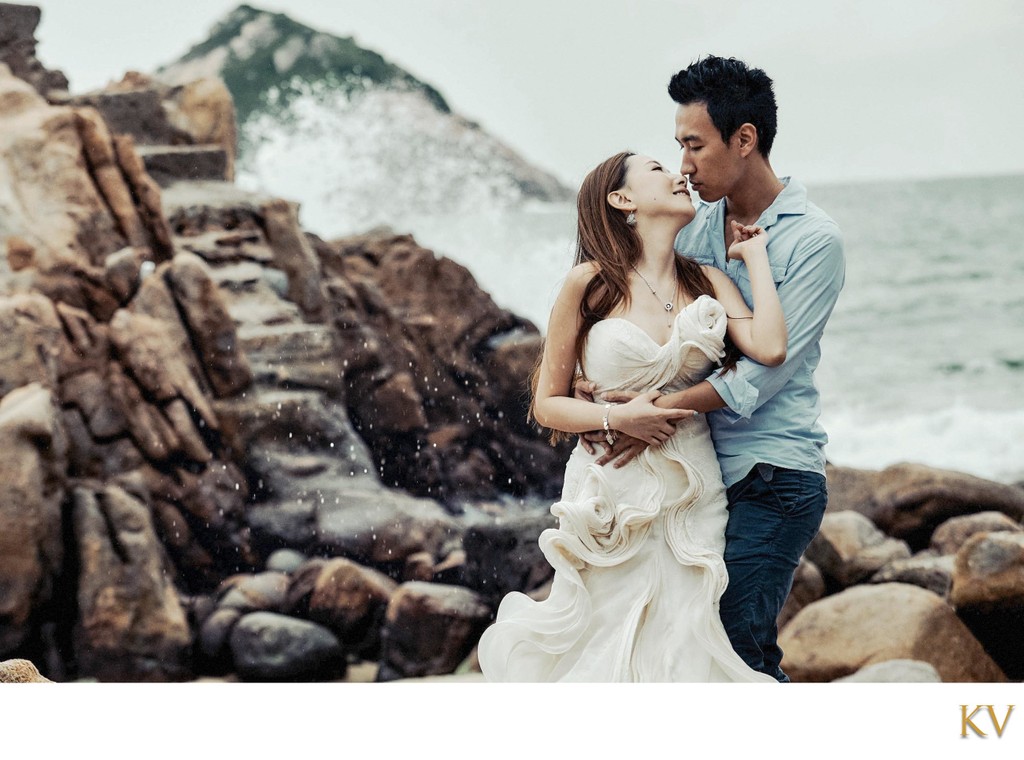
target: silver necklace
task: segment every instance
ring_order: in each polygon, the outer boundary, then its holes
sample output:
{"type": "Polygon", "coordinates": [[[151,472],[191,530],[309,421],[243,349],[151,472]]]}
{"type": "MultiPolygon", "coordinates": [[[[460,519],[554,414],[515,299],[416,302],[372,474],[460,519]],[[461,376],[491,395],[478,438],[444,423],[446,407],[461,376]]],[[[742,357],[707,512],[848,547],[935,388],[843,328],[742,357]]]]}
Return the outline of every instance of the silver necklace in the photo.
{"type": "MultiPolygon", "coordinates": [[[[644,282],[655,297],[659,302],[662,300],[651,285],[635,266],[632,267],[634,271],[644,282]]],[[[673,310],[674,306],[671,301],[665,301],[663,304],[665,310],[669,312],[673,310]]]]}

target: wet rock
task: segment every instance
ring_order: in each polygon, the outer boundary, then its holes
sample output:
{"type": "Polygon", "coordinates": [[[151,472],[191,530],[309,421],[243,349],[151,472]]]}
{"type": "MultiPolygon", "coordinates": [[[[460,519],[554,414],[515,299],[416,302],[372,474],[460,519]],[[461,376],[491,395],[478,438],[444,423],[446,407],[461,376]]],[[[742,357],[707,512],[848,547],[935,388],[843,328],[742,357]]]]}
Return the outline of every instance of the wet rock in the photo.
{"type": "Polygon", "coordinates": [[[853,674],[866,665],[897,659],[909,659],[927,662],[935,668],[944,682],[1004,682],[1006,676],[952,609],[937,595],[912,585],[890,583],[874,585],[858,585],[810,604],[798,613],[780,633],[779,645],[785,654],[781,668],[796,682],[827,682],[853,674]]]}
{"type": "Polygon", "coordinates": [[[254,612],[243,617],[234,625],[229,639],[236,672],[243,680],[267,682],[296,681],[323,681],[339,679],[344,674],[345,664],[342,648],[334,635],[324,627],[311,622],[268,612],[254,612]]]}
{"type": "Polygon", "coordinates": [[[538,545],[538,538],[544,529],[557,526],[557,520],[549,514],[510,517],[471,526],[465,530],[463,542],[466,558],[464,573],[467,585],[481,594],[494,605],[510,591],[528,591],[545,583],[553,574],[553,570],[544,557],[538,545]]]}
{"type": "Polygon", "coordinates": [[[382,639],[381,665],[377,677],[379,681],[452,673],[468,654],[491,619],[490,609],[476,593],[461,587],[408,581],[397,588],[388,605],[382,639]]]}
{"type": "Polygon", "coordinates": [[[278,612],[283,610],[286,595],[290,582],[289,576],[283,573],[269,571],[249,576],[238,576],[222,584],[220,597],[218,603],[219,607],[237,609],[243,612],[265,611],[278,612]]]}
{"type": "Polygon", "coordinates": [[[198,664],[203,671],[219,673],[229,672],[234,664],[231,653],[230,636],[234,627],[244,614],[239,608],[223,607],[215,610],[201,623],[197,645],[198,664]]]}
{"type": "Polygon", "coordinates": [[[321,568],[309,597],[308,617],[332,630],[338,637],[346,651],[355,653],[365,660],[378,657],[380,646],[380,630],[389,601],[398,584],[386,575],[343,558],[328,560],[321,568]]]}
{"type": "Polygon", "coordinates": [[[364,563],[374,565],[393,563],[402,564],[409,555],[421,552],[436,554],[445,542],[460,531],[459,526],[438,503],[431,500],[412,497],[397,491],[362,483],[339,491],[337,499],[323,498],[316,511],[316,542],[320,553],[347,556],[364,563]]]}

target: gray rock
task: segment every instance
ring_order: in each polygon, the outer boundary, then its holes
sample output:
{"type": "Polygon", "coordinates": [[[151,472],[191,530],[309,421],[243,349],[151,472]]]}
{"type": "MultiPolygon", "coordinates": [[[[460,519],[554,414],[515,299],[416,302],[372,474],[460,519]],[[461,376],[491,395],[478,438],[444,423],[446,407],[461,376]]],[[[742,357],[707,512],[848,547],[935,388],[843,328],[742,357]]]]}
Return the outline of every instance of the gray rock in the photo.
{"type": "Polygon", "coordinates": [[[342,649],[337,639],[329,630],[317,624],[270,612],[257,612],[246,615],[236,623],[230,635],[230,646],[236,671],[241,678],[248,681],[319,681],[334,680],[344,675],[345,663],[342,649]]]}
{"type": "Polygon", "coordinates": [[[286,573],[290,575],[308,559],[303,553],[290,549],[281,549],[272,553],[268,558],[266,568],[269,571],[286,573]]]}
{"type": "Polygon", "coordinates": [[[537,543],[541,532],[547,528],[557,526],[557,520],[548,513],[537,515],[517,516],[471,526],[466,531],[462,541],[466,556],[464,575],[467,585],[482,594],[490,603],[495,604],[509,591],[528,591],[544,584],[553,574],[553,570],[544,557],[537,543]]]}
{"type": "Polygon", "coordinates": [[[270,571],[253,575],[236,578],[224,592],[218,603],[220,607],[237,609],[243,612],[264,611],[282,612],[290,577],[284,573],[270,571]]]}
{"type": "Polygon", "coordinates": [[[938,556],[916,555],[909,558],[897,559],[889,563],[876,572],[870,579],[870,583],[881,583],[896,582],[912,584],[929,590],[944,598],[948,595],[952,582],[954,560],[952,556],[938,556]]]}

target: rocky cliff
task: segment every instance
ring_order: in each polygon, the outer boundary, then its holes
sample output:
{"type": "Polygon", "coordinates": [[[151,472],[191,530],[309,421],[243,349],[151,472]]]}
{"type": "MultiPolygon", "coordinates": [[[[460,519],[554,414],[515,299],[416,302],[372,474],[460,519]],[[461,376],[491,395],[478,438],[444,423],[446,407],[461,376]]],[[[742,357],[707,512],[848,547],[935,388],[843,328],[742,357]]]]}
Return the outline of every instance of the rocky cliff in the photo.
{"type": "MultiPolygon", "coordinates": [[[[319,559],[347,557],[403,580],[456,579],[482,588],[486,579],[467,580],[461,537],[476,522],[493,523],[504,501],[554,493],[565,452],[551,449],[525,421],[524,381],[541,341],[534,326],[495,305],[463,268],[422,248],[407,236],[381,235],[326,243],[298,227],[296,207],[285,200],[241,191],[231,182],[235,119],[232,100],[221,82],[204,80],[171,87],[134,73],[101,92],[72,95],[48,86],[53,81],[29,55],[37,10],[0,4],[0,18],[28,18],[4,53],[29,80],[0,65],[0,291],[0,318],[6,330],[0,376],[0,436],[7,444],[0,504],[0,656],[26,655],[57,680],[74,677],[126,680],[190,678],[206,661],[196,648],[207,600],[221,597],[238,573],[262,571],[274,550],[300,551],[319,559]]],[[[475,600],[476,629],[487,605],[475,600]]]]}

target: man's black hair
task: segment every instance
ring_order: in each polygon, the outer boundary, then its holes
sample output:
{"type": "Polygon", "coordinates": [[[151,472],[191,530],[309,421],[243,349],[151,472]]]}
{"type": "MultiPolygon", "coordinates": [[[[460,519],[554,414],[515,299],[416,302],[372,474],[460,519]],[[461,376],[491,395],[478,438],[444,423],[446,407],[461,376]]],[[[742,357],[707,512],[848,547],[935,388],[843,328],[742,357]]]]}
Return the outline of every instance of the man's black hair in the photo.
{"type": "Polygon", "coordinates": [[[767,159],[773,144],[777,128],[777,110],[772,81],[763,70],[749,67],[739,59],[706,56],[677,73],[671,78],[668,88],[669,95],[678,104],[704,103],[713,124],[720,132],[724,142],[728,142],[731,137],[742,124],[750,122],[757,130],[759,152],[767,159]]]}

